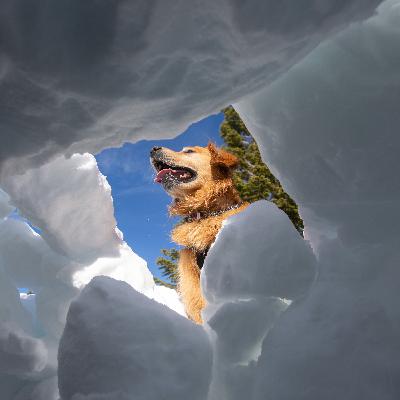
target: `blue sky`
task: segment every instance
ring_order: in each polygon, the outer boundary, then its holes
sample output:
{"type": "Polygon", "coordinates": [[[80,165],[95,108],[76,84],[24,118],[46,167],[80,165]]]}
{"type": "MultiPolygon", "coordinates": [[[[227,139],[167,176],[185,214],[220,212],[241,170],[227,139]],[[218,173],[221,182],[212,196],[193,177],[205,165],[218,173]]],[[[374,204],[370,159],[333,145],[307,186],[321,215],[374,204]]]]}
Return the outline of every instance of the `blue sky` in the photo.
{"type": "Polygon", "coordinates": [[[116,218],[119,229],[123,232],[125,240],[136,253],[147,261],[149,269],[155,276],[161,277],[155,262],[160,255],[160,249],[174,247],[169,238],[169,234],[177,219],[172,219],[168,216],[167,207],[172,200],[164,191],[161,186],[153,182],[154,173],[149,161],[149,152],[154,145],[163,146],[178,150],[185,146],[205,146],[210,140],[220,145],[222,141],[219,135],[219,127],[223,120],[223,114],[219,113],[208,117],[192,125],[184,132],[172,140],[141,141],[134,144],[126,144],[121,148],[104,150],[96,156],[100,171],[106,176],[111,186],[116,218]]]}

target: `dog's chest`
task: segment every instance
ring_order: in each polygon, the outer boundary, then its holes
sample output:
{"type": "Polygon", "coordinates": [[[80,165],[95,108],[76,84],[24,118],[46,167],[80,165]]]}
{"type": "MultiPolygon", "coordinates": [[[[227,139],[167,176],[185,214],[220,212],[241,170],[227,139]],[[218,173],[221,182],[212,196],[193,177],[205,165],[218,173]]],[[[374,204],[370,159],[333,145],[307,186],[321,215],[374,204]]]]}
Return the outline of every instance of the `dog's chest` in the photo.
{"type": "Polygon", "coordinates": [[[180,224],[173,229],[171,236],[172,240],[178,244],[186,247],[193,248],[199,251],[203,251],[209,248],[215,239],[216,236],[222,225],[223,217],[221,216],[216,216],[199,220],[195,220],[190,222],[185,222],[180,224]]]}

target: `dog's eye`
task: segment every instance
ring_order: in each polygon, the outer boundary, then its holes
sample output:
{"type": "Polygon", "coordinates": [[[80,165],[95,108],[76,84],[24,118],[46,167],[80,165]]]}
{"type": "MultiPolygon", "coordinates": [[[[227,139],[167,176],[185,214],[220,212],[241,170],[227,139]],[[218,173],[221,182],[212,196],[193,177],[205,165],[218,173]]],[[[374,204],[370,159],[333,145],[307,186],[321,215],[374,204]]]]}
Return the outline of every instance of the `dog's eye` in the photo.
{"type": "Polygon", "coordinates": [[[188,149],[181,151],[184,153],[194,153],[194,150],[188,149]]]}

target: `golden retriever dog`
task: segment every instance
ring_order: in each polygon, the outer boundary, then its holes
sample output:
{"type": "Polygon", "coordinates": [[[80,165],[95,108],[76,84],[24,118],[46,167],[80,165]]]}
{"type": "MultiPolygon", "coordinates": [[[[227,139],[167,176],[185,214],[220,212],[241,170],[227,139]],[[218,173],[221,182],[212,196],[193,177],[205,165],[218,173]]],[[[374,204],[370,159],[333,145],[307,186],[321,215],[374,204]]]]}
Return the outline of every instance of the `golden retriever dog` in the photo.
{"type": "Polygon", "coordinates": [[[178,285],[179,292],[189,318],[198,323],[202,323],[201,312],[205,305],[200,286],[200,272],[209,249],[226,218],[243,210],[249,204],[242,201],[232,181],[232,172],[238,164],[238,159],[232,154],[209,143],[207,147],[185,147],[179,153],[165,147],[155,147],[150,151],[151,162],[156,172],[155,182],[160,183],[173,200],[169,208],[170,215],[183,217],[182,221],[173,229],[171,237],[174,242],[184,247],[180,251],[178,267],[179,278],[178,285]]]}

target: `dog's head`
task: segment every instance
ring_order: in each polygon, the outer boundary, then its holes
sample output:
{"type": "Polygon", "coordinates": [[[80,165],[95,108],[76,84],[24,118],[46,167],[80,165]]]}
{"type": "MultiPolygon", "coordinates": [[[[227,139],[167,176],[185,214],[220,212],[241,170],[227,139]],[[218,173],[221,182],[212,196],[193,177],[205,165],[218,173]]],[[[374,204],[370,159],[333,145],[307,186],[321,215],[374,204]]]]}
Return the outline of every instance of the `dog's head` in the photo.
{"type": "Polygon", "coordinates": [[[162,184],[165,190],[172,196],[176,198],[184,197],[200,189],[207,183],[218,180],[230,178],[232,171],[238,164],[238,159],[230,153],[222,149],[217,148],[213,143],[209,143],[207,147],[184,147],[179,153],[164,147],[154,147],[150,153],[151,162],[156,172],[155,182],[162,184]]]}

